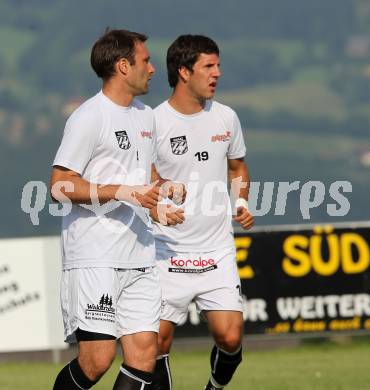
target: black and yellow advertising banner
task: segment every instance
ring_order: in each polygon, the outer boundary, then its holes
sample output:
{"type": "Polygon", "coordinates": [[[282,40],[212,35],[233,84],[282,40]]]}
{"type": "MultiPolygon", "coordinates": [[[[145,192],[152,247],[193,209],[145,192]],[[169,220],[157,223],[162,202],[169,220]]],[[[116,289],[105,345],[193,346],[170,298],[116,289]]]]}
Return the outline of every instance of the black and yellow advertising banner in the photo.
{"type": "MultiPolygon", "coordinates": [[[[278,230],[239,234],[234,235],[237,251],[237,259],[241,281],[241,291],[243,298],[245,329],[245,334],[312,334],[317,332],[370,330],[370,227],[350,227],[346,228],[320,225],[307,230],[278,230]]],[[[177,335],[206,335],[207,330],[196,311],[195,304],[190,304],[188,321],[177,329],[177,335]]]]}

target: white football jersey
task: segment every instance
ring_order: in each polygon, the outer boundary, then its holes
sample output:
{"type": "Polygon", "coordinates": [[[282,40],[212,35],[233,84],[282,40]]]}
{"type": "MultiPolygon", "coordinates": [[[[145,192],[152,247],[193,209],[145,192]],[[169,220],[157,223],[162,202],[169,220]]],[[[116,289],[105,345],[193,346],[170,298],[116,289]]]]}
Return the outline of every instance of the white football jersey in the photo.
{"type": "Polygon", "coordinates": [[[244,157],[246,152],[241,126],[237,115],[231,108],[214,101],[207,101],[205,108],[201,112],[191,115],[185,115],[178,112],[166,101],[154,109],[156,125],[157,147],[157,159],[155,165],[158,172],[162,178],[177,181],[186,184],[188,193],[187,198],[183,206],[186,220],[181,224],[171,227],[155,224],[154,228],[156,244],[159,250],[168,249],[183,252],[207,252],[216,249],[234,245],[231,217],[231,207],[227,187],[228,159],[235,159],[244,157]]]}
{"type": "MultiPolygon", "coordinates": [[[[116,184],[139,185],[150,183],[151,165],[155,158],[154,146],[155,140],[153,110],[135,99],[129,107],[123,107],[114,103],[100,91],[99,93],[80,106],[67,121],[62,141],[54,161],[53,165],[67,168],[80,174],[83,179],[96,184],[116,184]]],[[[112,201],[102,205],[83,205],[73,204],[71,212],[63,217],[62,230],[63,269],[90,267],[137,268],[154,265],[154,241],[150,219],[147,210],[127,203],[112,201]]]]}

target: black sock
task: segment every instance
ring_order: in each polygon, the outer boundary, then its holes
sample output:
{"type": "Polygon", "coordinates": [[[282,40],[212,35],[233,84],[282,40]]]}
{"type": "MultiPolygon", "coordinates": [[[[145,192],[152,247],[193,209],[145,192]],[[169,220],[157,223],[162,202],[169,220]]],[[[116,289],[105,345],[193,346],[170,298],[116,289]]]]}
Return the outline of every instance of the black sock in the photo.
{"type": "Polygon", "coordinates": [[[217,387],[222,387],[228,384],[241,361],[242,361],[242,348],[240,347],[237,351],[233,353],[229,353],[220,349],[215,345],[211,353],[211,368],[212,372],[210,382],[213,382],[213,385],[217,387]]]}
{"type": "Polygon", "coordinates": [[[163,355],[157,358],[156,364],[153,376],[153,380],[152,384],[150,388],[152,390],[172,390],[172,380],[170,368],[169,363],[169,355],[163,355]]]}
{"type": "Polygon", "coordinates": [[[153,374],[149,372],[145,372],[122,364],[121,368],[114,385],[113,390],[140,390],[149,389],[152,382],[153,374]]]}
{"type": "Polygon", "coordinates": [[[59,373],[55,381],[54,385],[53,390],[74,390],[89,389],[98,382],[96,381],[92,381],[88,378],[86,376],[82,370],[78,362],[77,358],[76,358],[65,366],[59,373]]]}

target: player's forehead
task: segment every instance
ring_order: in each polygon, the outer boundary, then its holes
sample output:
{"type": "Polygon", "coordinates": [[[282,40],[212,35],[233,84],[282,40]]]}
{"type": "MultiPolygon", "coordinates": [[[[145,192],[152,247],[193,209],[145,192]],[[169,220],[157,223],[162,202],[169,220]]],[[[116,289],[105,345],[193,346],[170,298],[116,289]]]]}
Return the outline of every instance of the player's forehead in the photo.
{"type": "Polygon", "coordinates": [[[209,53],[211,54],[204,53],[200,53],[195,64],[196,65],[216,64],[218,64],[220,63],[220,56],[215,53],[209,53]]]}

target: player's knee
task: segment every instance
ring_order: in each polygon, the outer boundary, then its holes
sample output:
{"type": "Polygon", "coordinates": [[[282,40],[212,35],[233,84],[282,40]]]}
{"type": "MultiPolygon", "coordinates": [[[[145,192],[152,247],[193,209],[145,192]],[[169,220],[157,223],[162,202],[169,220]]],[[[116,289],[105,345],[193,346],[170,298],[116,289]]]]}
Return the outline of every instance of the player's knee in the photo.
{"type": "Polygon", "coordinates": [[[217,335],[216,340],[215,340],[217,345],[222,349],[226,351],[231,353],[234,352],[240,348],[241,342],[241,335],[239,331],[232,331],[230,332],[226,332],[225,334],[217,335]]]}
{"type": "Polygon", "coordinates": [[[130,354],[130,359],[127,359],[127,363],[132,367],[140,370],[150,372],[154,370],[157,354],[158,356],[158,347],[156,343],[152,343],[147,345],[144,349],[139,348],[133,353],[132,351],[130,354]]]}
{"type": "Polygon", "coordinates": [[[92,359],[91,366],[96,377],[101,377],[110,367],[113,361],[113,358],[109,357],[96,357],[92,359]]]}
{"type": "Polygon", "coordinates": [[[92,354],[87,358],[81,360],[80,363],[81,367],[87,376],[92,380],[98,380],[110,367],[114,359],[115,355],[116,354],[108,353],[106,354],[92,354]]]}

